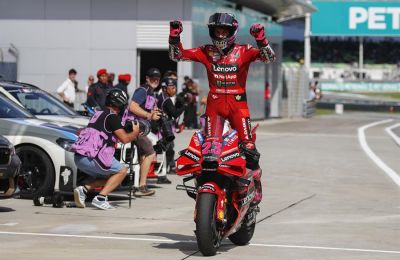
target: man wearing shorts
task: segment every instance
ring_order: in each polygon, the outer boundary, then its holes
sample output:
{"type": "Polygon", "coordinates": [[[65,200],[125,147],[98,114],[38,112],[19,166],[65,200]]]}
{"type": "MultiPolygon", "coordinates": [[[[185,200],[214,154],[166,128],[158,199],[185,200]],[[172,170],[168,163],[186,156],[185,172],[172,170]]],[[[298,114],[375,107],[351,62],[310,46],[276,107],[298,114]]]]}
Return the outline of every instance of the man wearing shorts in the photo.
{"type": "MultiPolygon", "coordinates": [[[[146,83],[138,87],[133,94],[129,108],[129,113],[138,119],[151,121],[152,120],[156,121],[160,119],[160,112],[157,108],[156,103],[156,99],[154,96],[154,89],[157,88],[160,82],[161,74],[157,68],[150,68],[146,74],[146,83]]],[[[156,191],[148,189],[146,183],[147,179],[147,175],[150,169],[152,163],[155,159],[156,154],[151,141],[147,136],[139,136],[135,142],[140,158],[140,173],[139,190],[135,192],[135,196],[148,196],[153,195],[156,191]]]]}

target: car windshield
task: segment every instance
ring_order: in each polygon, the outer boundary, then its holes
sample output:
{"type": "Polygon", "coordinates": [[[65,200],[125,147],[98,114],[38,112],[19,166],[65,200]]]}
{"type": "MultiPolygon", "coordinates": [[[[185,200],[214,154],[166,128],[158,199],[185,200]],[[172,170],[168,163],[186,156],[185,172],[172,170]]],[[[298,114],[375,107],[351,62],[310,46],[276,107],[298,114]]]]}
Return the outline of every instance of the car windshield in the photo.
{"type": "Polygon", "coordinates": [[[41,90],[32,88],[21,88],[17,89],[8,89],[7,91],[12,95],[30,112],[35,115],[50,115],[73,116],[79,115],[76,112],[69,108],[56,98],[49,94],[41,90]]]}
{"type": "Polygon", "coordinates": [[[19,106],[20,105],[15,104],[11,101],[1,95],[0,96],[0,118],[34,118],[34,116],[24,109],[19,106]]]}

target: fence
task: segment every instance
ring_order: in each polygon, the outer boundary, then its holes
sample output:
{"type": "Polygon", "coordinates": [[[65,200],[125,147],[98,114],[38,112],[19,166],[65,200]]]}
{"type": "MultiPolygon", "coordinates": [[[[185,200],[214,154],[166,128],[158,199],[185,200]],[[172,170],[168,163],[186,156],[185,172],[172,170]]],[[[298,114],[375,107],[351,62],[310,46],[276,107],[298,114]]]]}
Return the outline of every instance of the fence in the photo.
{"type": "Polygon", "coordinates": [[[285,68],[283,75],[284,78],[283,83],[284,81],[282,100],[282,117],[287,117],[291,118],[300,117],[311,117],[315,112],[315,102],[309,101],[309,80],[307,71],[302,68],[285,68]]]}

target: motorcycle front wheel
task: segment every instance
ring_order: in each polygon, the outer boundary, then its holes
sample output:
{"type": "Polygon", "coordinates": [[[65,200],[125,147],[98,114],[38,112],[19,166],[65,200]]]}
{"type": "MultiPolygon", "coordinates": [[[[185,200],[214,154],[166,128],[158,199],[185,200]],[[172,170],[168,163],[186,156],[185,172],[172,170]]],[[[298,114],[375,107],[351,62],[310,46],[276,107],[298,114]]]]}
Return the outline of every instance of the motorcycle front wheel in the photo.
{"type": "Polygon", "coordinates": [[[216,215],[216,195],[208,193],[199,193],[196,206],[197,217],[196,215],[196,234],[198,247],[201,253],[205,256],[211,256],[215,255],[221,243],[222,237],[220,232],[217,228],[216,215]]]}

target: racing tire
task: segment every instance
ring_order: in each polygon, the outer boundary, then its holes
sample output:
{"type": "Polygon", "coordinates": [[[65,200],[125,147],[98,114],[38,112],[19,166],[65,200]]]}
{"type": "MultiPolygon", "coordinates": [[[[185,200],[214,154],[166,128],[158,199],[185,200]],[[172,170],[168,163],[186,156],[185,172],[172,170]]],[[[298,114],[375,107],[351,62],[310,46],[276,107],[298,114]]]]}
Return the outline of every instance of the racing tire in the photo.
{"type": "Polygon", "coordinates": [[[21,161],[20,177],[18,178],[17,185],[20,191],[20,198],[35,198],[44,197],[52,194],[54,190],[55,178],[55,170],[52,162],[49,156],[42,150],[36,147],[32,146],[21,146],[16,148],[16,152],[21,161]]]}
{"type": "Polygon", "coordinates": [[[216,253],[221,243],[221,237],[217,229],[216,214],[216,195],[208,193],[199,193],[196,205],[196,213],[197,211],[196,219],[196,235],[198,247],[201,253],[205,256],[214,256],[216,253]]]}
{"type": "Polygon", "coordinates": [[[248,227],[246,221],[243,221],[243,222],[240,228],[234,233],[228,237],[230,241],[234,244],[239,246],[243,246],[248,244],[252,238],[255,230],[255,227],[256,223],[254,223],[249,226],[248,227]]]}

